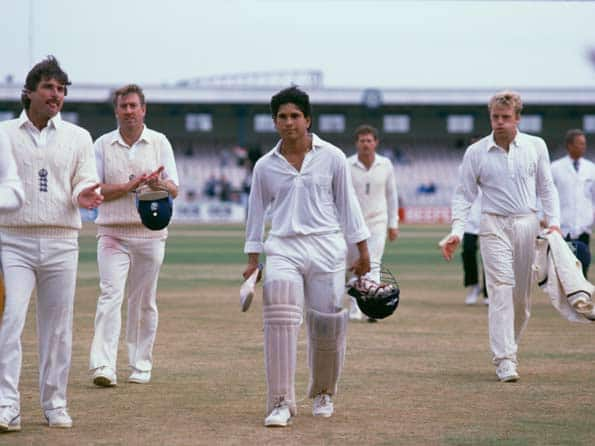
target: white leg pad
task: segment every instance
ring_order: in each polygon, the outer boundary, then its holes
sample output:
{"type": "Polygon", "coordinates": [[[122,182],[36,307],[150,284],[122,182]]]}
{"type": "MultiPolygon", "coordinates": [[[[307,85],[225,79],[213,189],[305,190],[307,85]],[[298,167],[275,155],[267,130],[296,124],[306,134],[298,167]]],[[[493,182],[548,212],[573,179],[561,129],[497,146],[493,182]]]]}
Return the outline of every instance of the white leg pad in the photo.
{"type": "Polygon", "coordinates": [[[322,313],[309,308],[306,318],[308,337],[308,360],[310,371],[310,377],[308,391],[309,398],[313,398],[318,394],[323,392],[333,396],[337,391],[337,383],[343,366],[346,347],[346,340],[348,317],[349,313],[345,310],[335,313],[322,313]]]}
{"type": "Polygon", "coordinates": [[[295,392],[295,377],[297,353],[297,343],[303,308],[303,288],[301,284],[293,281],[274,280],[266,283],[263,288],[264,336],[264,353],[267,387],[267,413],[268,415],[281,400],[287,403],[292,415],[297,415],[295,392]]]}

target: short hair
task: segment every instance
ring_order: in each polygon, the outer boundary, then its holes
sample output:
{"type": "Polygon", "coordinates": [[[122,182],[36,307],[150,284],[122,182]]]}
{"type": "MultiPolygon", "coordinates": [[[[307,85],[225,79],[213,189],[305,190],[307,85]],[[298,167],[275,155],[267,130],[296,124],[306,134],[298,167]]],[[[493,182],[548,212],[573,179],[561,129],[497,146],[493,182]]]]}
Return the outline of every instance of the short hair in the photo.
{"type": "Polygon", "coordinates": [[[495,94],[489,101],[488,108],[490,112],[495,105],[499,105],[513,108],[516,116],[520,115],[523,108],[522,100],[519,94],[513,91],[508,90],[504,90],[495,94]]]}
{"type": "Polygon", "coordinates": [[[354,132],[354,138],[356,141],[358,140],[360,135],[365,135],[370,134],[374,137],[375,141],[379,139],[379,134],[378,130],[374,127],[370,125],[365,124],[357,127],[354,132]]]}
{"type": "Polygon", "coordinates": [[[296,86],[292,86],[282,90],[275,94],[271,99],[270,105],[272,117],[276,118],[279,109],[283,104],[292,103],[296,105],[304,115],[307,118],[312,116],[312,110],[308,94],[303,91],[296,86]]]}
{"type": "Polygon", "coordinates": [[[578,129],[571,129],[566,132],[565,139],[565,145],[567,148],[570,144],[574,143],[575,138],[579,136],[585,136],[585,134],[582,130],[578,129]]]}
{"type": "Polygon", "coordinates": [[[137,94],[139,97],[141,105],[145,106],[145,96],[143,91],[141,87],[136,84],[129,84],[117,89],[113,93],[112,100],[114,108],[117,108],[117,102],[119,97],[126,96],[130,94],[137,94]]]}
{"type": "Polygon", "coordinates": [[[54,79],[65,87],[64,91],[65,97],[67,94],[67,86],[71,85],[67,73],[62,70],[57,59],[53,55],[49,55],[44,59],[33,66],[27,75],[21,95],[21,102],[25,109],[28,110],[30,106],[31,101],[27,95],[30,92],[35,91],[42,80],[54,79]]]}

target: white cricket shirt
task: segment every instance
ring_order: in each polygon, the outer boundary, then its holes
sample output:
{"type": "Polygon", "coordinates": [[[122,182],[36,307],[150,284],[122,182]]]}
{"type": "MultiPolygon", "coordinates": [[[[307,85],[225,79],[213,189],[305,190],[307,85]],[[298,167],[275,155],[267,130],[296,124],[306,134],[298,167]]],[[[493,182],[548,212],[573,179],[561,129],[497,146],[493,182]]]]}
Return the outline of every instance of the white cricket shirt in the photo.
{"type": "Polygon", "coordinates": [[[551,166],[553,179],[560,198],[560,213],[561,229],[565,237],[570,234],[571,238],[577,238],[583,233],[591,233],[591,228],[593,224],[593,194],[595,187],[595,163],[580,157],[578,163],[578,172],[573,165],[573,161],[568,155],[553,162],[551,166]]]}
{"type": "Polygon", "coordinates": [[[369,169],[359,160],[357,154],[348,158],[354,188],[367,225],[370,230],[378,226],[386,226],[393,228],[398,228],[398,195],[393,166],[390,160],[386,157],[376,154],[373,162],[369,169]]]}
{"type": "Polygon", "coordinates": [[[559,201],[552,177],[547,146],[541,138],[526,134],[518,131],[507,152],[496,144],[492,133],[468,147],[463,158],[460,177],[452,202],[452,234],[462,238],[469,211],[480,187],[482,192],[482,213],[487,213],[504,216],[531,214],[537,211],[537,200],[539,196],[549,225],[559,226],[559,201]]]}
{"type": "Polygon", "coordinates": [[[270,234],[279,237],[289,237],[301,235],[319,235],[343,231],[348,243],[356,243],[369,238],[369,232],[365,224],[361,210],[354,192],[346,157],[340,149],[312,134],[312,150],[306,153],[300,172],[296,170],[280,152],[281,141],[258,161],[254,168],[246,231],[245,253],[259,253],[263,251],[265,211],[271,219],[270,234]]]}

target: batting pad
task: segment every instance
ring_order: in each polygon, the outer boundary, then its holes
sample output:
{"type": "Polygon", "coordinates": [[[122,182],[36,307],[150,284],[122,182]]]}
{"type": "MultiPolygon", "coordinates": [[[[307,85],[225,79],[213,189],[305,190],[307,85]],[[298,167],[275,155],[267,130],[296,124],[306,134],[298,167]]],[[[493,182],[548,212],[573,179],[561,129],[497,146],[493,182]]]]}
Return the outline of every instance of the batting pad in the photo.
{"type": "Polygon", "coordinates": [[[309,398],[313,398],[322,392],[332,395],[337,393],[337,383],[343,366],[346,347],[346,340],[348,317],[348,313],[345,309],[337,313],[322,313],[309,308],[306,315],[306,321],[308,336],[308,360],[310,371],[310,377],[308,391],[309,398]]]}
{"type": "Polygon", "coordinates": [[[295,377],[297,353],[297,343],[303,307],[303,288],[301,283],[281,280],[274,280],[264,284],[263,291],[264,337],[264,352],[267,387],[267,415],[281,401],[285,401],[288,405],[292,415],[297,415],[295,392],[295,377]]]}

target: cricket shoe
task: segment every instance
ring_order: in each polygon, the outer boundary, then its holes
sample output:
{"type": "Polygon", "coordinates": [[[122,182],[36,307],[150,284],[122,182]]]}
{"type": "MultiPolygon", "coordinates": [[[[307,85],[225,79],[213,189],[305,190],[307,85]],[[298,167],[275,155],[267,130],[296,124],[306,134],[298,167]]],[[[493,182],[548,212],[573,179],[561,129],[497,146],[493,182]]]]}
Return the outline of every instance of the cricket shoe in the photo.
{"type": "Polygon", "coordinates": [[[314,399],[312,412],[314,416],[322,417],[326,418],[331,417],[334,411],[333,403],[330,395],[323,393],[319,393],[314,399]]]}
{"type": "Polygon", "coordinates": [[[15,432],[21,430],[21,420],[19,412],[15,407],[11,406],[0,406],[0,432],[15,432]]]}
{"type": "Polygon", "coordinates": [[[287,404],[282,400],[278,405],[275,406],[271,412],[265,419],[264,423],[265,427],[285,427],[291,424],[291,413],[289,408],[287,404]]]}
{"type": "Polygon", "coordinates": [[[151,378],[151,371],[143,371],[135,369],[134,369],[132,373],[130,375],[128,379],[129,384],[130,383],[143,384],[147,384],[150,382],[151,378]]]}
{"type": "Polygon", "coordinates": [[[72,419],[65,408],[59,408],[57,409],[47,410],[45,413],[45,417],[48,423],[49,427],[56,428],[71,428],[73,424],[72,419]]]}
{"type": "Polygon", "coordinates": [[[498,377],[501,382],[516,382],[519,378],[519,374],[518,374],[516,365],[513,361],[509,360],[502,360],[496,369],[496,373],[498,377]]]}
{"type": "Polygon", "coordinates": [[[96,386],[103,387],[113,387],[117,385],[117,379],[116,375],[114,371],[111,367],[106,366],[102,366],[95,369],[93,376],[93,382],[96,386]]]}
{"type": "Polygon", "coordinates": [[[476,304],[480,293],[480,289],[479,285],[474,285],[467,287],[469,291],[465,299],[465,304],[467,305],[471,305],[476,304]]]}

